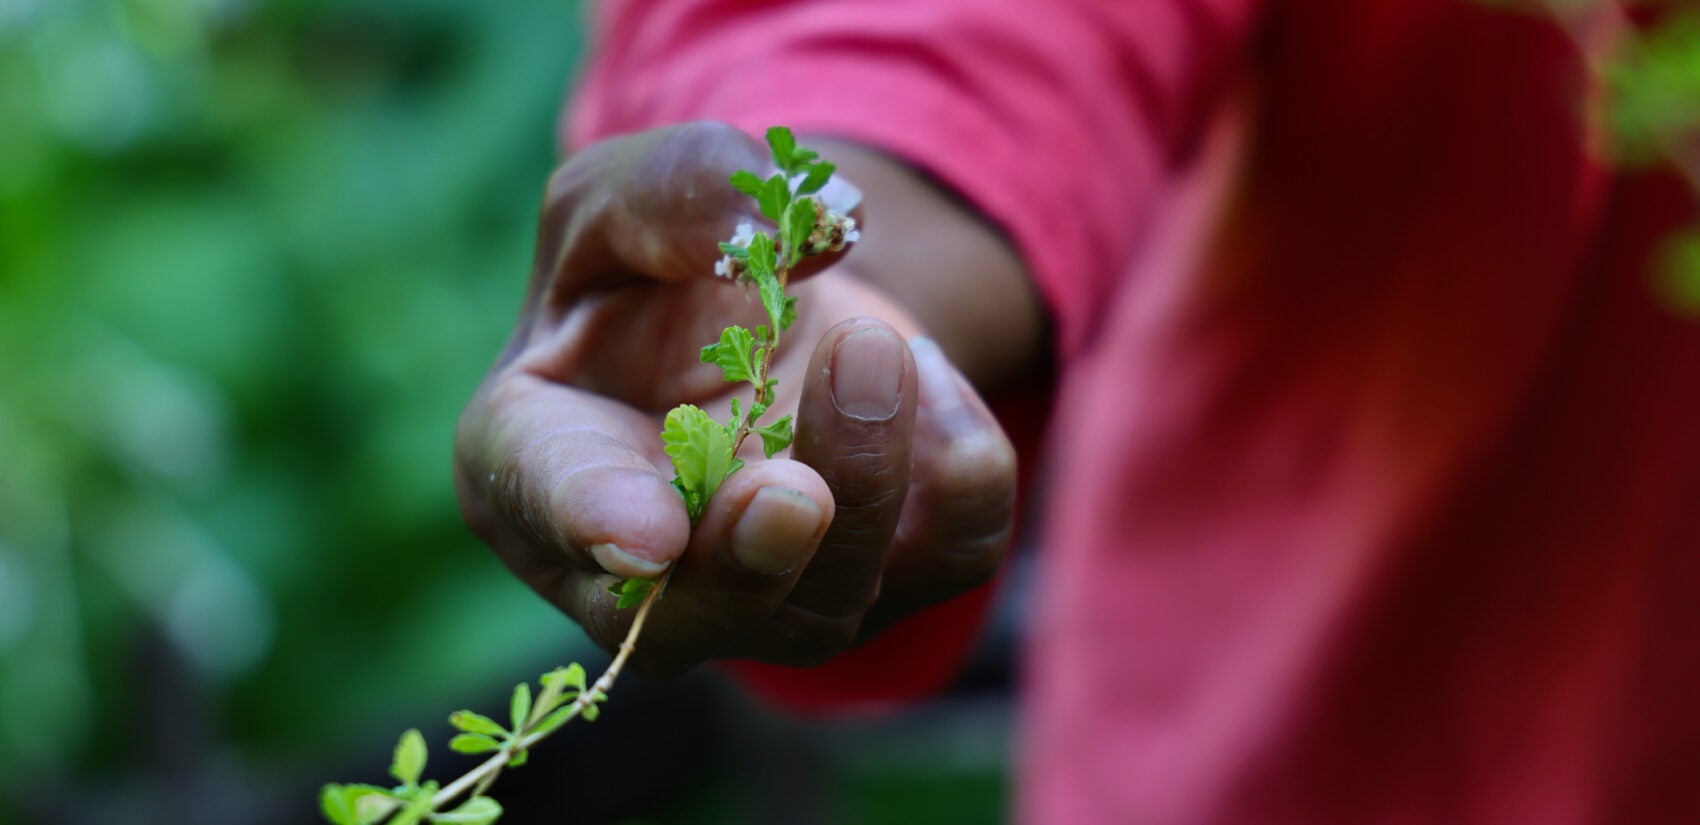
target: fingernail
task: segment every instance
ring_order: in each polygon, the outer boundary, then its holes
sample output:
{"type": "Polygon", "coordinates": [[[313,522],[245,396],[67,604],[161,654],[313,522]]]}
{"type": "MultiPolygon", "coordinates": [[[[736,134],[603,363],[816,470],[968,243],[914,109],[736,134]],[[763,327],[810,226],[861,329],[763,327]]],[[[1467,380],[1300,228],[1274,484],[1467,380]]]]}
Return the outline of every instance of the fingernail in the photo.
{"type": "Polygon", "coordinates": [[[867,328],[851,333],[839,342],[834,352],[831,387],[835,406],[846,415],[863,420],[878,421],[892,418],[898,406],[901,375],[903,342],[887,330],[879,328],[867,328]]]}
{"type": "Polygon", "coordinates": [[[628,576],[651,577],[658,575],[666,569],[666,564],[638,557],[629,553],[612,543],[599,543],[591,545],[589,549],[594,559],[601,568],[616,575],[628,576]]]}
{"type": "Polygon", "coordinates": [[[822,527],[823,513],[813,500],[799,491],[780,487],[764,487],[755,494],[740,516],[731,533],[730,546],[734,558],[745,567],[760,574],[775,576],[789,572],[812,550],[812,546],[822,527]]]}
{"type": "Polygon", "coordinates": [[[859,189],[845,180],[841,176],[835,175],[816,193],[822,204],[832,211],[840,215],[847,215],[862,202],[862,194],[859,189]]]}

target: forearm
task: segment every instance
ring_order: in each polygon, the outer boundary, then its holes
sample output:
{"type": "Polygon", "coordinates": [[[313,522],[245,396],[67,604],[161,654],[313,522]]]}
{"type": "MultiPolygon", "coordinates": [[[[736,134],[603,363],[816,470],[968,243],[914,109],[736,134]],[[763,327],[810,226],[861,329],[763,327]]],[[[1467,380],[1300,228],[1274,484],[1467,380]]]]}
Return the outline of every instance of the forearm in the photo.
{"type": "Polygon", "coordinates": [[[955,365],[981,389],[993,389],[1019,380],[1044,361],[1048,349],[1045,310],[1024,265],[1004,235],[971,207],[920,172],[882,152],[852,143],[825,138],[809,139],[837,163],[843,176],[863,190],[866,219],[862,240],[841,267],[884,290],[922,323],[955,365]]]}

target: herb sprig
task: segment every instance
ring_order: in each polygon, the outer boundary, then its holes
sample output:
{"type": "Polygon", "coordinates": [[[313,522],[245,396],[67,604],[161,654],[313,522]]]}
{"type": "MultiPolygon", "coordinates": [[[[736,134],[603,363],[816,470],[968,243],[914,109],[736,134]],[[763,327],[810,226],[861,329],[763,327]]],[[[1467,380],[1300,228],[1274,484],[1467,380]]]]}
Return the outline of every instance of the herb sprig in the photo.
{"type": "MultiPolygon", "coordinates": [[[[807,257],[844,249],[860,237],[853,218],[831,211],[818,196],[836,168],[796,142],[789,128],[773,127],[766,134],[776,171],[765,179],[747,170],[734,173],[729,183],[756,201],[759,212],[778,229],[774,235],[743,222],[730,240],[720,243],[715,273],[754,288],[769,322],[752,330],[734,324],[701,350],[700,361],[720,367],[724,381],[751,386],[754,395],[746,407],[737,397],[730,401],[730,418],[722,424],[696,405],[679,405],[665,416],[661,437],[675,474],[672,485],[682,496],[694,526],[720,484],[745,464],[736,454],[751,433],[761,438],[764,455],[769,458],[790,445],[794,435],[791,415],[761,424],[775,397],[777,380],[768,375],[782,335],[796,320],[796,298],[785,294],[791,271],[807,257]]],[[[650,612],[673,572],[671,567],[654,579],[630,578],[609,585],[619,609],[637,607],[631,626],[609,666],[595,682],[587,685],[587,672],[577,662],[542,675],[535,697],[529,683],[516,685],[510,701],[509,726],[467,709],[452,713],[448,722],[458,732],[449,742],[450,750],[467,755],[488,755],[484,761],[447,785],[421,780],[428,756],[424,737],[416,728],[405,731],[395,749],[389,772],[398,785],[330,784],[321,791],[320,802],[324,816],[335,825],[415,825],[422,822],[485,825],[501,817],[501,804],[486,794],[503,770],[526,764],[530,748],[577,717],[593,722],[635,647],[650,612]]]]}

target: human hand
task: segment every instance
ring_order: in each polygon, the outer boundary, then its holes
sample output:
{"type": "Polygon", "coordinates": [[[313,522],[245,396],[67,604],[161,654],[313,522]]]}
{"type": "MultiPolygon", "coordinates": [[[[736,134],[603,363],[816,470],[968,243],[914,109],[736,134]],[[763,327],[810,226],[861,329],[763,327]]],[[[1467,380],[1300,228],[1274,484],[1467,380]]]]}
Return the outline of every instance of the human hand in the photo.
{"type": "MultiPolygon", "coordinates": [[[[707,658],[742,657],[792,664],[824,662],[868,628],[981,583],[995,571],[1009,538],[1014,484],[1014,452],[988,411],[935,345],[903,342],[922,329],[919,321],[861,278],[836,268],[797,285],[799,318],[773,365],[782,391],[775,410],[797,407],[797,436],[791,456],[750,462],[721,486],[693,531],[658,437],[660,412],[676,403],[724,404],[724,383],[695,356],[728,322],[755,322],[761,311],[737,288],[712,276],[717,247],[741,220],[759,221],[748,202],[726,182],[733,170],[766,168],[765,155],[754,141],[728,127],[695,123],[604,142],[571,159],[553,176],[545,204],[532,282],[515,336],[464,414],[457,440],[457,488],[467,520],[514,572],[609,648],[623,637],[633,611],[616,610],[605,585],[620,577],[653,575],[677,561],[666,595],[655,607],[633,666],[652,675],[674,674],[707,658]]],[[[838,183],[821,194],[847,207],[855,192],[838,183]]]]}

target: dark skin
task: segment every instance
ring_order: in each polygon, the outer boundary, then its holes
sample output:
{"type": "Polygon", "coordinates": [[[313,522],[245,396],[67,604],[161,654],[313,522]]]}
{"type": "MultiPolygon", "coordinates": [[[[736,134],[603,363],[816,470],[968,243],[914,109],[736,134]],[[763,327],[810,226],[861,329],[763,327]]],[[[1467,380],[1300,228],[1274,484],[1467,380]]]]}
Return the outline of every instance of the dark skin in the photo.
{"type": "Polygon", "coordinates": [[[822,196],[867,210],[864,238],[847,259],[817,258],[794,274],[799,315],[772,366],[781,388],[771,418],[795,409],[797,437],[790,454],[763,460],[752,438],[745,448],[746,467],[722,484],[693,530],[660,445],[660,418],[675,403],[695,403],[722,417],[733,389],[696,355],[728,323],[761,324],[760,307],[713,271],[718,241],[730,237],[740,219],[755,220],[754,204],[726,183],[733,170],[768,170],[765,148],[729,126],[688,124],[605,141],[574,156],[555,172],[546,195],[531,286],[512,340],[462,415],[456,446],[457,490],[466,520],[513,572],[610,650],[620,643],[635,611],[616,609],[606,586],[620,577],[651,576],[677,561],[666,596],[656,603],[631,665],[650,677],[668,677],[713,658],[747,658],[792,665],[816,665],[903,616],[988,581],[1003,560],[1011,534],[1016,467],[1011,444],[971,386],[996,386],[1020,376],[1042,352],[1042,316],[1019,262],[996,232],[917,173],[875,152],[829,140],[803,141],[840,165],[840,178],[822,196]]]}

